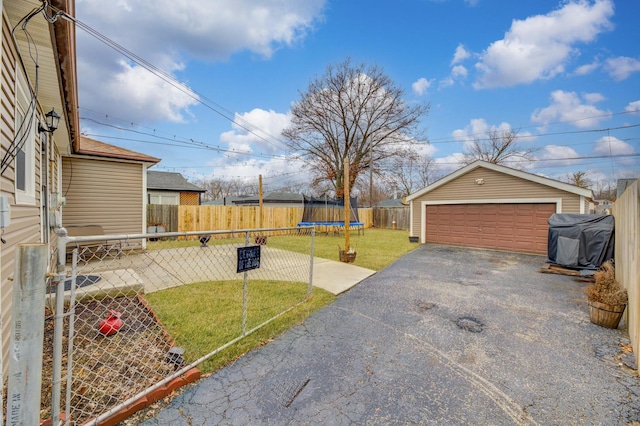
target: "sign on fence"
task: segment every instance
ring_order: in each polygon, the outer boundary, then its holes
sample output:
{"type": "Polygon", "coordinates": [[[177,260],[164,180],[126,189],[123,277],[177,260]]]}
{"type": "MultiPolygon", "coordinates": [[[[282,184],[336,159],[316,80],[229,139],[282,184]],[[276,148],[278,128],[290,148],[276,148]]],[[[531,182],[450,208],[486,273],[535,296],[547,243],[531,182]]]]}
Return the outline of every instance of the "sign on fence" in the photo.
{"type": "Polygon", "coordinates": [[[261,245],[256,246],[240,247],[237,248],[237,273],[243,272],[259,268],[260,266],[260,253],[261,245]]]}

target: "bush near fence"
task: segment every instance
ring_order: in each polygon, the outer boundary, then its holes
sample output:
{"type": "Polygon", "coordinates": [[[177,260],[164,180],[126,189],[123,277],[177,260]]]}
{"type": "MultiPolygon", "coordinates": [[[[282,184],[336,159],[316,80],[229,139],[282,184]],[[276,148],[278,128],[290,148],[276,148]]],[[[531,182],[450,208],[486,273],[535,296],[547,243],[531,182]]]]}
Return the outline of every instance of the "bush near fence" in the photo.
{"type": "MultiPolygon", "coordinates": [[[[161,205],[147,205],[147,222],[148,226],[162,225],[167,232],[188,232],[208,230],[229,230],[267,228],[281,228],[296,227],[298,223],[302,221],[303,207],[262,207],[262,223],[260,223],[260,206],[213,206],[161,205]]],[[[359,208],[358,213],[360,221],[364,223],[365,229],[374,225],[372,209],[368,208],[359,208]]]]}

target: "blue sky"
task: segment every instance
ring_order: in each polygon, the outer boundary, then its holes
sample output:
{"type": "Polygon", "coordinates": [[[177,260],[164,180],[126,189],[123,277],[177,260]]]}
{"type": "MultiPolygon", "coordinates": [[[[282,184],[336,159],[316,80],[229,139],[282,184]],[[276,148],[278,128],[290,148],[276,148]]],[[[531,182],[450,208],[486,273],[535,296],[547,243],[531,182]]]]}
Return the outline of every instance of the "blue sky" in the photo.
{"type": "Polygon", "coordinates": [[[432,110],[421,122],[428,142],[421,140],[420,151],[433,157],[443,174],[457,169],[464,144],[492,129],[515,129],[522,137],[518,143],[523,149],[536,148],[536,160],[526,165],[525,170],[561,180],[568,173],[584,171],[593,183],[640,175],[640,5],[636,0],[501,0],[407,0],[389,1],[279,0],[243,1],[217,0],[117,0],[106,9],[100,0],[76,0],[77,19],[186,86],[181,90],[78,28],[78,73],[82,132],[92,138],[163,158],[155,170],[178,171],[191,180],[216,177],[256,180],[261,173],[267,189],[274,190],[289,182],[303,182],[309,177],[304,167],[286,160],[293,154],[285,149],[280,133],[289,121],[288,111],[312,78],[322,75],[328,65],[350,60],[380,66],[405,92],[406,102],[429,102],[432,110]]]}

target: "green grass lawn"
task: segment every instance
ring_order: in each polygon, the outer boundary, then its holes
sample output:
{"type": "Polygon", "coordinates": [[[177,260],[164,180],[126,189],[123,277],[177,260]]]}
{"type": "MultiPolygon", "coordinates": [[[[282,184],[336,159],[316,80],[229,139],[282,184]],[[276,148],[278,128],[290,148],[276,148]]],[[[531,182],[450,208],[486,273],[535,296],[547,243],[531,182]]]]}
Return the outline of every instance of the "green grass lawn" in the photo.
{"type": "MultiPolygon", "coordinates": [[[[405,254],[417,247],[416,243],[410,243],[408,239],[408,231],[381,229],[366,229],[364,233],[350,232],[350,247],[356,250],[357,254],[354,265],[377,271],[383,269],[405,254]]],[[[317,233],[315,237],[314,244],[314,256],[339,261],[338,249],[344,249],[345,241],[344,233],[337,235],[326,235],[317,233]]],[[[303,253],[309,253],[309,244],[304,238],[290,237],[275,237],[268,241],[268,246],[303,253]]]]}
{"type": "MultiPolygon", "coordinates": [[[[184,348],[187,363],[193,362],[242,334],[243,280],[217,282],[205,282],[186,285],[148,294],[145,297],[171,337],[178,346],[184,348]]],[[[248,302],[246,330],[249,331],[274,316],[303,301],[285,314],[201,364],[198,368],[204,373],[213,372],[297,324],[302,322],[313,313],[333,302],[336,298],[330,293],[318,288],[313,289],[312,297],[307,300],[308,284],[276,281],[251,280],[248,285],[248,302]]]]}
{"type": "MultiPolygon", "coordinates": [[[[178,346],[185,348],[185,356],[188,363],[196,360],[240,335],[242,328],[242,297],[243,285],[241,281],[208,282],[186,285],[144,295],[178,346]]],[[[314,287],[311,298],[262,328],[211,358],[199,366],[203,373],[213,372],[292,327],[302,322],[312,314],[336,300],[334,295],[314,287]]],[[[364,234],[351,231],[351,247],[357,251],[355,265],[378,271],[386,267],[405,254],[417,247],[416,243],[408,243],[408,232],[380,229],[367,229],[364,234]]],[[[302,283],[263,281],[249,281],[247,330],[254,328],[271,317],[306,299],[307,285],[302,283]]],[[[344,248],[345,238],[343,233],[338,235],[316,235],[314,242],[314,256],[339,261],[338,248],[344,248]]],[[[309,254],[311,238],[304,235],[270,236],[267,242],[268,247],[309,254]]],[[[197,246],[199,241],[158,241],[147,244],[150,250],[197,246]]],[[[244,244],[244,238],[210,240],[209,244],[244,244]]]]}

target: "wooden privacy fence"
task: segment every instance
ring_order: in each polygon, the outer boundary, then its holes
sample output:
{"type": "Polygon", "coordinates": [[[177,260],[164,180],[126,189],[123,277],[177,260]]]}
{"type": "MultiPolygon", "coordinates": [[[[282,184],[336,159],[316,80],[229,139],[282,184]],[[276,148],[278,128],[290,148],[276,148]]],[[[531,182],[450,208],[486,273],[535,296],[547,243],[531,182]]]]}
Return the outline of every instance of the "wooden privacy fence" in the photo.
{"type": "Polygon", "coordinates": [[[613,213],[615,220],[615,255],[616,279],[627,289],[629,297],[626,314],[629,336],[632,343],[637,365],[640,361],[640,238],[640,178],[625,190],[623,194],[615,203],[613,207],[613,213]]]}
{"type": "MultiPolygon", "coordinates": [[[[147,207],[147,226],[150,227],[163,226],[166,232],[178,232],[179,214],[179,205],[171,205],[149,204],[147,207]]],[[[150,231],[154,232],[157,230],[153,229],[150,231]]]]}
{"type": "MultiPolygon", "coordinates": [[[[256,206],[203,206],[171,205],[148,205],[147,212],[147,222],[149,226],[162,225],[167,232],[183,232],[217,230],[231,230],[269,228],[285,228],[294,227],[302,221],[303,207],[262,207],[262,226],[259,219],[260,208],[256,206]]],[[[359,218],[366,228],[371,227],[373,223],[372,209],[364,208],[358,210],[359,218]]]]}
{"type": "Polygon", "coordinates": [[[395,220],[395,229],[405,230],[409,230],[410,220],[410,211],[408,206],[406,207],[391,207],[389,208],[377,207],[373,209],[373,225],[378,228],[394,229],[394,224],[393,223],[395,220]]]}

